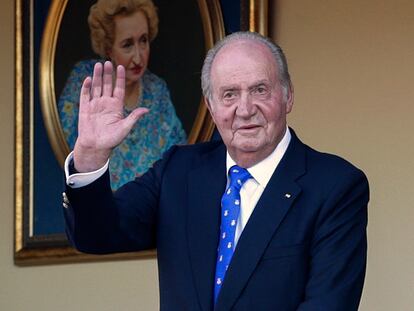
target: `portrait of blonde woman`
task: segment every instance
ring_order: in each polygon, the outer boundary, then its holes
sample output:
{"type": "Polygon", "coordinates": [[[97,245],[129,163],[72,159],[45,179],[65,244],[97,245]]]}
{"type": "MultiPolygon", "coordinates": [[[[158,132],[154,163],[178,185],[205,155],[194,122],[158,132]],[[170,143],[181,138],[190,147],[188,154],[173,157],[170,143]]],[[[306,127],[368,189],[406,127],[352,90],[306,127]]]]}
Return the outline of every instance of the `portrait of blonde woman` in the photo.
{"type": "Polygon", "coordinates": [[[111,175],[111,187],[115,190],[127,181],[146,172],[149,167],[162,156],[162,153],[175,144],[186,144],[186,134],[174,108],[166,82],[147,68],[150,56],[150,44],[158,34],[158,18],[157,9],[151,0],[99,0],[90,7],[88,21],[92,49],[100,57],[80,61],[73,67],[59,97],[58,107],[61,124],[69,148],[73,149],[77,136],[77,129],[79,105],[79,96],[82,83],[87,76],[91,76],[95,63],[109,60],[116,66],[121,65],[125,67],[126,81],[124,107],[123,112],[125,116],[138,107],[148,108],[149,112],[140,122],[136,124],[125,140],[113,150],[109,164],[111,175]]]}

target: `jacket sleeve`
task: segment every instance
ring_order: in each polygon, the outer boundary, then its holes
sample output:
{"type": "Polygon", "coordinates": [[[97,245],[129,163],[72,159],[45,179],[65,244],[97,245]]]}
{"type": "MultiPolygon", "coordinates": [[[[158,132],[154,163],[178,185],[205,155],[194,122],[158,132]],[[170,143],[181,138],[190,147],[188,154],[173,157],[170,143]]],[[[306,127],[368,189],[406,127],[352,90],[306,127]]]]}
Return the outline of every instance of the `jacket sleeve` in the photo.
{"type": "Polygon", "coordinates": [[[144,175],[124,185],[115,192],[111,191],[109,172],[105,171],[105,174],[89,185],[76,189],[66,186],[66,202],[64,206],[64,213],[66,224],[66,230],[69,240],[75,248],[82,252],[96,254],[105,254],[119,252],[127,252],[155,248],[156,226],[156,219],[159,197],[161,189],[163,171],[174,151],[174,146],[144,175]]]}
{"type": "Polygon", "coordinates": [[[339,178],[322,207],[315,225],[310,254],[309,274],[304,299],[296,311],[316,311],[320,310],[333,311],[352,311],[358,309],[364,281],[366,265],[367,239],[366,235],[367,217],[367,206],[369,198],[369,191],[368,182],[364,174],[358,170],[352,170],[344,178],[339,178]]]}

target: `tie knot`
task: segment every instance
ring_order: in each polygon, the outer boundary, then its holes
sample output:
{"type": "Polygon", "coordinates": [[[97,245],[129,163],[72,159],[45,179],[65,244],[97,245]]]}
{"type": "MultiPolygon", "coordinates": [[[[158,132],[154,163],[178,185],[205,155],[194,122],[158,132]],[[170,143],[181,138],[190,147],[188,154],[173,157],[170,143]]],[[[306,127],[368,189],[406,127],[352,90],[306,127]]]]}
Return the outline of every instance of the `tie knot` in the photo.
{"type": "Polygon", "coordinates": [[[233,165],[229,170],[230,187],[231,186],[235,187],[239,189],[240,189],[244,183],[246,181],[252,177],[248,171],[244,168],[242,168],[236,165],[233,165]]]}

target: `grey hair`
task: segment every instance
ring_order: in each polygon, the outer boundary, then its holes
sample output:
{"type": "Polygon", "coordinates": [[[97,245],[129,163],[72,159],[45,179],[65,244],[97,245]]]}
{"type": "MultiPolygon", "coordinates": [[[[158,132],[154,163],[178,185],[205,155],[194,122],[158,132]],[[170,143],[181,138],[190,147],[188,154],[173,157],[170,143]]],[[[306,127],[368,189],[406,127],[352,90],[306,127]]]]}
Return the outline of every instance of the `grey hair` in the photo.
{"type": "Polygon", "coordinates": [[[272,42],[269,38],[265,37],[258,33],[254,32],[244,32],[240,31],[231,34],[216,43],[214,47],[209,50],[205,58],[202,69],[201,80],[202,91],[204,96],[211,101],[212,99],[211,78],[210,80],[212,65],[214,60],[219,51],[225,46],[232,42],[241,40],[258,42],[268,47],[273,56],[278,68],[278,75],[283,91],[285,99],[292,86],[286,58],[283,51],[276,43],[272,42]]]}

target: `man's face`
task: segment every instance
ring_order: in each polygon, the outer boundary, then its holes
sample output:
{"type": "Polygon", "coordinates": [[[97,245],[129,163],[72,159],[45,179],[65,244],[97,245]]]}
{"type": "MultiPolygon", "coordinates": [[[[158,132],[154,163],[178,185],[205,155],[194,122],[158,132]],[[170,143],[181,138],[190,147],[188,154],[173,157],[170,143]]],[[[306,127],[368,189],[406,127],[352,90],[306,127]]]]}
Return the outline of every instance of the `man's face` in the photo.
{"type": "Polygon", "coordinates": [[[278,78],[277,66],[271,53],[267,47],[260,43],[242,40],[233,42],[222,48],[214,59],[211,71],[211,78],[212,98],[208,106],[213,119],[232,158],[240,165],[249,167],[264,159],[272,152],[283,137],[286,127],[286,114],[292,110],[293,100],[290,89],[284,94],[278,78]]]}

